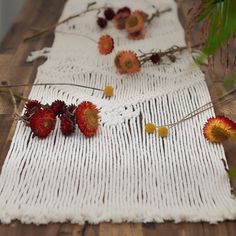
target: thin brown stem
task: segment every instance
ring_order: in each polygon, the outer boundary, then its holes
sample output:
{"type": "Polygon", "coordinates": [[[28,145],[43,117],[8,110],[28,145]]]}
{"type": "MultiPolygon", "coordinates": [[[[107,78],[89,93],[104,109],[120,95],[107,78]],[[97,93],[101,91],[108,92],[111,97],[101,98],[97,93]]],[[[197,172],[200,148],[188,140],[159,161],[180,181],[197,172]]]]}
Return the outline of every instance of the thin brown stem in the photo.
{"type": "Polygon", "coordinates": [[[43,30],[41,30],[41,31],[30,36],[25,38],[24,39],[23,41],[25,42],[29,40],[31,40],[40,36],[46,33],[52,32],[56,27],[65,23],[71,20],[79,17],[89,12],[94,11],[96,11],[107,8],[105,7],[102,7],[98,8],[88,9],[88,8],[84,11],[80,13],[76,14],[72,16],[70,16],[63,20],[46,28],[43,30]]]}
{"type": "Polygon", "coordinates": [[[84,88],[89,89],[100,91],[103,91],[103,89],[95,88],[87,86],[77,84],[69,83],[34,83],[36,84],[30,83],[26,83],[28,84],[23,84],[7,85],[0,85],[0,88],[8,88],[19,87],[23,87],[40,86],[48,86],[52,85],[67,86],[71,86],[84,88]]]}
{"type": "Polygon", "coordinates": [[[160,15],[170,11],[172,10],[172,8],[168,8],[166,9],[165,9],[161,11],[157,10],[156,12],[151,15],[151,16],[147,21],[147,25],[151,24],[151,23],[155,18],[160,16],[160,15]]]}
{"type": "Polygon", "coordinates": [[[221,100],[227,97],[232,94],[232,93],[236,91],[236,88],[234,89],[220,97],[215,99],[210,102],[207,103],[193,111],[188,114],[180,120],[174,123],[164,125],[162,126],[166,126],[170,128],[171,128],[179,124],[196,116],[214,107],[214,106],[218,106],[231,101],[235,99],[235,97],[233,96],[226,99],[222,101],[221,100]],[[213,103],[214,101],[218,101],[214,104],[213,103]],[[209,107],[205,108],[203,108],[207,106],[209,107]]]}
{"type": "MultiPolygon", "coordinates": [[[[156,53],[160,56],[160,58],[164,57],[165,56],[171,57],[173,55],[177,52],[180,52],[189,48],[186,46],[178,47],[180,46],[175,45],[169,48],[164,51],[154,51],[146,53],[142,53],[138,58],[141,64],[142,65],[149,61],[152,55],[156,53]]],[[[196,48],[202,45],[203,44],[197,44],[195,45],[194,45],[190,48],[196,48]]]]}

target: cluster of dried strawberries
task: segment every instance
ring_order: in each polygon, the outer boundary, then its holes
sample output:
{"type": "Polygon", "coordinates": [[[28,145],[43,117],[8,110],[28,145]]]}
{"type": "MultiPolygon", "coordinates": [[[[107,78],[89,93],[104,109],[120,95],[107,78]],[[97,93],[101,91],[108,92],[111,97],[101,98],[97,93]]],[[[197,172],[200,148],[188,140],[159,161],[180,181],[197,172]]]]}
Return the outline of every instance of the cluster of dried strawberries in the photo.
{"type": "Polygon", "coordinates": [[[152,16],[151,19],[148,19],[148,14],[140,10],[137,10],[133,12],[131,12],[130,8],[126,7],[125,7],[118,9],[116,13],[112,8],[106,8],[103,13],[105,17],[98,17],[97,20],[97,25],[102,29],[106,27],[109,21],[113,20],[114,24],[115,27],[120,30],[126,30],[129,39],[136,40],[144,38],[145,35],[144,28],[146,22],[150,22],[153,18],[152,16]]]}
{"type": "Polygon", "coordinates": [[[97,132],[99,125],[99,111],[97,107],[92,103],[87,101],[83,102],[77,106],[73,104],[67,106],[64,101],[58,100],[54,101],[51,105],[42,105],[39,101],[35,100],[31,100],[26,102],[24,115],[20,118],[25,122],[26,125],[30,127],[35,136],[42,139],[47,137],[55,128],[57,117],[60,119],[60,128],[63,135],[68,136],[75,132],[76,125],[86,137],[91,137],[97,134],[97,132]]]}

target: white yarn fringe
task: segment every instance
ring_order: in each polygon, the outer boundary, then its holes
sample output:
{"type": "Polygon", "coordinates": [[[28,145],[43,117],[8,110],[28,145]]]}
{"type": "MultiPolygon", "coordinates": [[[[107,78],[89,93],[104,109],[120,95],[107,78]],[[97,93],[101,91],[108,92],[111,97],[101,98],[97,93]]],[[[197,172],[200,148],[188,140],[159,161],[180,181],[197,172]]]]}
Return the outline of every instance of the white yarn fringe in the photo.
{"type": "MultiPolygon", "coordinates": [[[[76,87],[62,86],[33,87],[29,98],[38,99],[43,103],[49,103],[59,98],[69,103],[78,103],[85,100],[93,101],[101,110],[102,122],[99,133],[95,138],[87,139],[77,130],[72,137],[65,137],[60,133],[59,122],[54,132],[46,140],[33,139],[30,130],[22,122],[18,123],[12,143],[1,172],[0,181],[0,219],[3,224],[17,219],[25,223],[45,224],[51,222],[61,222],[70,221],[75,223],[111,221],[116,222],[130,221],[135,222],[161,222],[165,220],[198,222],[203,221],[214,223],[228,219],[236,219],[236,201],[232,195],[229,180],[221,159],[225,160],[223,146],[208,143],[204,138],[202,132],[203,125],[209,117],[214,116],[214,111],[210,110],[172,128],[167,139],[163,139],[145,133],[144,127],[147,122],[152,122],[158,125],[176,122],[190,112],[210,101],[209,93],[202,73],[199,69],[189,70],[193,60],[187,52],[182,53],[176,62],[170,65],[154,66],[148,63],[138,75],[126,76],[117,74],[113,65],[114,53],[106,57],[100,56],[97,51],[97,45],[81,35],[97,40],[101,34],[110,33],[118,44],[116,52],[121,49],[143,50],[147,51],[154,48],[165,49],[173,45],[185,46],[183,30],[178,20],[175,2],[171,0],[160,0],[157,7],[161,9],[171,6],[173,10],[163,15],[152,23],[145,40],[135,42],[127,40],[124,32],[119,32],[110,26],[102,32],[96,26],[96,12],[72,21],[57,28],[54,44],[52,48],[32,53],[27,61],[31,61],[40,56],[47,56],[48,60],[38,71],[36,82],[60,82],[77,83],[99,88],[109,84],[115,88],[115,96],[109,100],[104,98],[101,92],[76,87]]],[[[116,7],[127,5],[134,9],[139,8],[149,12],[153,11],[152,4],[156,4],[156,0],[138,1],[111,1],[116,7]]],[[[85,9],[88,1],[68,0],[61,19],[85,9]]],[[[104,1],[98,1],[101,6],[104,1]]]]}

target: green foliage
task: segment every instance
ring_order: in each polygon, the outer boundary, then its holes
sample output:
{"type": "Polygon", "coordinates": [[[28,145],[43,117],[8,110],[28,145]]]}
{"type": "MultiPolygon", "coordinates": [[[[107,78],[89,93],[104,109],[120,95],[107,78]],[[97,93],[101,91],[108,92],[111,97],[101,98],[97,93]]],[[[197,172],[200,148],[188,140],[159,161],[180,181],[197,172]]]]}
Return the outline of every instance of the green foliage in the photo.
{"type": "Polygon", "coordinates": [[[209,20],[208,40],[202,52],[204,54],[200,55],[198,62],[199,61],[203,61],[203,59],[211,55],[224,43],[229,40],[236,31],[236,0],[205,0],[202,5],[202,10],[198,18],[198,21],[209,20]]]}

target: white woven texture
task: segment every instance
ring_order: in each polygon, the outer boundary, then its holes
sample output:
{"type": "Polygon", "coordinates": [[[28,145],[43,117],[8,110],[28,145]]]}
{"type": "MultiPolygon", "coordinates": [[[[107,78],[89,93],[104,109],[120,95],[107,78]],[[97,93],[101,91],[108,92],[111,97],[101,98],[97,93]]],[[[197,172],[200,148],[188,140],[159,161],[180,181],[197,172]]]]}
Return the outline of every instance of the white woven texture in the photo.
{"type": "MultiPolygon", "coordinates": [[[[74,19],[56,29],[55,40],[52,47],[41,52],[35,52],[27,59],[32,60],[42,55],[48,56],[47,62],[38,69],[36,82],[61,82],[76,83],[101,88],[108,84],[115,88],[115,96],[107,100],[101,92],[69,86],[56,86],[34,87],[29,98],[38,99],[43,103],[49,103],[59,98],[69,104],[89,100],[96,104],[101,110],[101,126],[97,137],[87,139],[78,130],[70,137],[65,137],[60,133],[59,124],[50,136],[44,140],[33,138],[30,129],[19,121],[11,146],[0,174],[0,220],[5,224],[16,218],[22,222],[39,224],[70,221],[75,223],[108,221],[121,222],[125,221],[142,222],[172,220],[176,222],[185,221],[205,221],[213,223],[227,219],[234,219],[236,215],[236,202],[232,195],[229,181],[221,159],[226,159],[222,145],[209,144],[204,138],[202,132],[203,125],[209,117],[214,116],[214,110],[209,110],[172,128],[168,137],[163,139],[145,133],[144,126],[148,121],[159,125],[177,121],[190,112],[210,101],[210,97],[202,72],[198,69],[191,69],[192,57],[187,51],[179,55],[176,63],[160,65],[145,64],[140,73],[131,76],[119,75],[116,71],[113,64],[115,52],[107,56],[99,55],[96,44],[87,37],[97,41],[102,34],[110,33],[115,39],[115,51],[122,49],[138,51],[140,49],[147,51],[154,49],[166,49],[173,45],[185,46],[183,30],[178,20],[176,4],[173,0],[147,1],[111,1],[110,4],[116,8],[127,5],[133,10],[142,9],[151,14],[153,3],[160,9],[171,7],[171,11],[154,20],[148,29],[146,39],[138,41],[131,41],[126,38],[125,32],[118,32],[110,23],[107,29],[101,31],[96,25],[96,12],[92,12],[82,17],[74,19]]],[[[85,10],[87,1],[69,0],[60,19],[85,10]]],[[[98,1],[98,5],[103,5],[104,1],[98,1]]]]}

